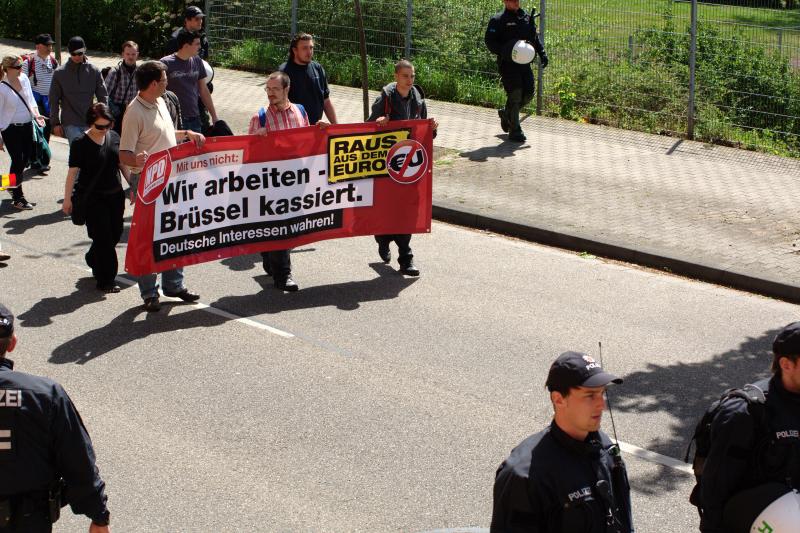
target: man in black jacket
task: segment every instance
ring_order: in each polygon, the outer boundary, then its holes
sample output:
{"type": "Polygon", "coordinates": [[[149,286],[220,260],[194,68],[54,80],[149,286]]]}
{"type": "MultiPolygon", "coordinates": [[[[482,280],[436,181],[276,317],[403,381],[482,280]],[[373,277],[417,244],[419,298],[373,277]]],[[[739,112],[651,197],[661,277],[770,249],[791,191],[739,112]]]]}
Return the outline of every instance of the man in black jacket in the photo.
{"type": "MultiPolygon", "coordinates": [[[[704,533],[729,533],[734,525],[738,527],[743,524],[726,524],[726,503],[738,493],[770,483],[786,484],[787,489],[800,489],[800,321],[785,327],[776,337],[773,344],[772,378],[753,384],[765,392],[766,402],[762,405],[764,421],[760,421],[752,405],[741,397],[731,397],[723,402],[711,425],[711,445],[705,464],[701,485],[701,502],[703,510],[700,528],[704,533]]],[[[750,524],[744,524],[742,530],[749,530],[750,524]]],[[[737,511],[729,508],[728,512],[737,511]]]]}
{"type": "Polygon", "coordinates": [[[542,69],[548,65],[548,58],[538,36],[535,24],[531,15],[520,8],[520,0],[504,0],[505,10],[495,15],[490,20],[485,35],[485,42],[490,51],[497,56],[497,62],[504,88],[507,94],[507,102],[505,108],[498,110],[503,131],[509,133],[508,139],[515,142],[524,142],[526,138],[522,131],[519,120],[519,111],[530,102],[534,93],[534,79],[530,64],[518,64],[512,58],[513,46],[520,40],[530,42],[539,56],[542,69]]]}
{"type": "Polygon", "coordinates": [[[617,448],[600,429],[602,414],[605,407],[605,390],[610,383],[621,384],[622,380],[604,371],[591,356],[577,352],[564,352],[551,366],[546,383],[555,412],[553,420],[547,429],[527,438],[515,448],[497,471],[494,489],[494,505],[491,526],[491,533],[629,533],[633,531],[630,509],[630,491],[626,473],[617,448]]]}
{"type": "Polygon", "coordinates": [[[90,533],[109,533],[109,513],[106,506],[105,485],[95,464],[95,455],[90,438],[74,405],[62,387],[49,379],[14,371],[12,361],[5,358],[5,354],[14,350],[18,340],[14,332],[14,315],[0,303],[0,469],[3,481],[0,485],[0,533],[49,533],[58,517],[63,500],[69,503],[74,513],[87,515],[92,521],[89,529],[90,533]]]}

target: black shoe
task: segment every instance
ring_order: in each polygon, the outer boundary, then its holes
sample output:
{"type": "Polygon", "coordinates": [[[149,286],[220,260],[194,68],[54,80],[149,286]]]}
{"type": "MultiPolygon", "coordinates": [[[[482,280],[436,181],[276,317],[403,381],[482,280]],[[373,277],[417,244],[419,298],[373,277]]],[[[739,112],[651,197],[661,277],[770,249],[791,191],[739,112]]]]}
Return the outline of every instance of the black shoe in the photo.
{"type": "Polygon", "coordinates": [[[509,134],[508,136],[508,140],[514,142],[518,142],[523,143],[527,140],[525,135],[520,131],[518,132],[514,132],[509,134]]]}
{"type": "Polygon", "coordinates": [[[13,207],[14,207],[19,210],[31,210],[33,209],[33,205],[29,203],[26,199],[23,198],[12,202],[13,207]]]}
{"type": "Polygon", "coordinates": [[[378,248],[378,252],[379,256],[384,263],[389,263],[391,260],[391,251],[388,243],[379,243],[378,248]]]}
{"type": "Polygon", "coordinates": [[[10,259],[11,257],[10,255],[0,252],[0,262],[6,261],[10,259]]]}
{"type": "Polygon", "coordinates": [[[500,123],[502,131],[507,133],[510,128],[510,124],[506,114],[504,108],[500,108],[502,109],[498,109],[498,114],[500,118],[500,123]]]}
{"type": "Polygon", "coordinates": [[[184,289],[177,293],[167,293],[165,290],[164,295],[169,297],[178,298],[185,302],[194,302],[200,299],[200,294],[191,293],[188,289],[184,288],[184,289]]]}
{"type": "Polygon", "coordinates": [[[159,311],[161,307],[159,297],[155,296],[156,297],[144,298],[144,309],[148,312],[155,312],[159,311]]]}
{"type": "Polygon", "coordinates": [[[292,278],[290,274],[282,280],[276,279],[274,283],[275,288],[287,292],[295,292],[299,290],[299,287],[296,282],[292,278]]]}
{"type": "Polygon", "coordinates": [[[105,285],[97,285],[97,289],[107,294],[114,293],[118,293],[122,290],[120,286],[112,282],[112,283],[105,285]]]}
{"type": "Polygon", "coordinates": [[[400,273],[409,276],[416,277],[420,275],[420,271],[412,262],[400,267],[400,273]]]}
{"type": "Polygon", "coordinates": [[[262,263],[263,268],[267,276],[272,277],[272,272],[270,264],[268,260],[264,260],[262,263]]]}

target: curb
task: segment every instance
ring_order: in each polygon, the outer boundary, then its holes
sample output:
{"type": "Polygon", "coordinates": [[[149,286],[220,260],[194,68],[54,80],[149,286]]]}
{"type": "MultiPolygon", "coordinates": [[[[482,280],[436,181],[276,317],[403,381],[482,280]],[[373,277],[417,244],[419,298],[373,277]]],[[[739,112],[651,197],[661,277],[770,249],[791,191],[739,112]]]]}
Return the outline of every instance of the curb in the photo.
{"type": "Polygon", "coordinates": [[[432,210],[432,217],[437,220],[475,229],[485,230],[541,244],[577,252],[587,252],[598,256],[667,271],[674,274],[781,300],[800,305],[800,287],[774,280],[767,279],[736,271],[657,253],[637,250],[591,237],[575,235],[551,229],[537,227],[522,223],[491,217],[434,204],[432,210]]]}

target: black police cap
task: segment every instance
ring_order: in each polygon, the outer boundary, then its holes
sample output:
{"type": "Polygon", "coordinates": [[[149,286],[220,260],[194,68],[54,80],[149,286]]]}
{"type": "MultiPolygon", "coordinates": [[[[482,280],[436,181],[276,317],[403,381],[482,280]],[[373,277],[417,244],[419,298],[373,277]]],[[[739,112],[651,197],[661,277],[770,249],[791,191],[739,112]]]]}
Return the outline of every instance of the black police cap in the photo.
{"type": "Polygon", "coordinates": [[[194,6],[190,6],[185,9],[184,14],[185,19],[197,17],[205,17],[205,15],[199,7],[194,6]]]}
{"type": "Polygon", "coordinates": [[[5,305],[0,304],[0,338],[6,338],[11,337],[14,331],[14,316],[9,309],[4,306],[5,305]]]}
{"type": "Polygon", "coordinates": [[[547,379],[546,385],[549,390],[563,390],[576,387],[602,387],[611,383],[620,384],[624,381],[613,374],[605,372],[597,361],[589,355],[579,352],[569,351],[561,354],[552,364],[547,379]]]}
{"type": "Polygon", "coordinates": [[[789,356],[800,355],[800,322],[795,322],[788,325],[781,330],[776,337],[773,343],[773,353],[778,356],[789,356]]]}

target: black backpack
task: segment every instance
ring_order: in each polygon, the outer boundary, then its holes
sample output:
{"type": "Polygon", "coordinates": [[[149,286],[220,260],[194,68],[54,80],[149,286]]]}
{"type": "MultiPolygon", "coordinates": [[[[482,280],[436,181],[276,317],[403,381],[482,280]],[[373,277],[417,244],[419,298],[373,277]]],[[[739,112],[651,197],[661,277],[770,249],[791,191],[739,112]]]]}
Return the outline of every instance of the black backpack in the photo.
{"type": "Polygon", "coordinates": [[[741,388],[728,389],[717,401],[713,402],[705,412],[698,423],[688,447],[684,461],[688,464],[693,442],[695,445],[695,453],[692,462],[692,467],[695,475],[696,481],[689,498],[690,503],[697,507],[702,518],[704,510],[701,497],[702,491],[702,479],[706,460],[710,451],[712,441],[711,426],[721,407],[730,398],[740,398],[746,401],[749,413],[753,417],[755,431],[767,436],[768,432],[768,425],[765,406],[766,400],[766,391],[756,384],[748,384],[741,388]]]}

